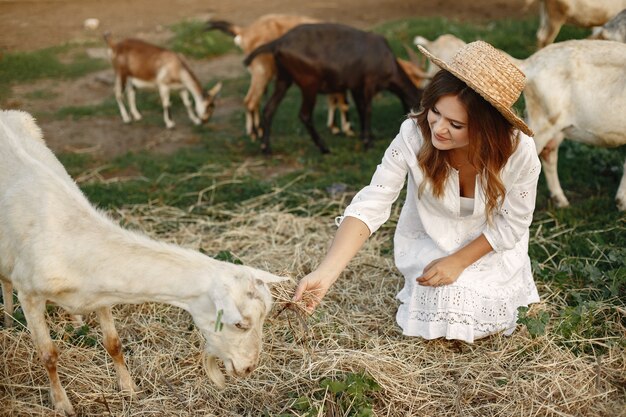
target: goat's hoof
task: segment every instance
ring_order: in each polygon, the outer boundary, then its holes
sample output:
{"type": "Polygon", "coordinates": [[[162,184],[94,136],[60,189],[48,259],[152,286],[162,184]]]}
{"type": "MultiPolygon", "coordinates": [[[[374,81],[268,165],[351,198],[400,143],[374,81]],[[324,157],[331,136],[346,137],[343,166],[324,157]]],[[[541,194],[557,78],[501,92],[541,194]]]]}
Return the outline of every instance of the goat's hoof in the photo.
{"type": "Polygon", "coordinates": [[[341,132],[339,128],[335,127],[331,127],[330,130],[332,134],[336,135],[340,133],[341,132]]]}
{"type": "Polygon", "coordinates": [[[51,393],[51,398],[53,401],[54,406],[55,410],[56,411],[61,414],[65,414],[67,416],[72,417],[76,416],[76,413],[73,407],[67,398],[64,399],[59,401],[55,401],[52,394],[51,393]]]}
{"type": "Polygon", "coordinates": [[[166,125],[166,128],[171,130],[172,129],[175,127],[175,124],[170,124],[172,125],[166,125]]]}

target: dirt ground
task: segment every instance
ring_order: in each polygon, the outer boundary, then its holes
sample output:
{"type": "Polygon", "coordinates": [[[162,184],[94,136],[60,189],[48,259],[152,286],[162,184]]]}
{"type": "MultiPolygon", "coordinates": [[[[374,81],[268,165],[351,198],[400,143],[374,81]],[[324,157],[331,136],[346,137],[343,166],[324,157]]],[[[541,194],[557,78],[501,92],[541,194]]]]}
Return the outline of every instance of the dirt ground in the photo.
{"type": "MultiPolygon", "coordinates": [[[[462,20],[492,20],[534,12],[533,8],[524,11],[524,0],[475,0],[468,2],[453,0],[343,0],[339,1],[321,0],[306,1],[277,0],[47,0],[0,0],[0,66],[2,52],[28,51],[70,42],[99,40],[102,31],[109,30],[117,37],[135,36],[156,43],[163,43],[170,34],[166,28],[170,24],[186,20],[224,19],[244,26],[266,13],[282,13],[306,15],[323,20],[348,24],[365,29],[385,21],[415,16],[442,16],[462,20]],[[87,18],[97,18],[101,23],[96,31],[85,29],[83,23],[87,18]]],[[[39,121],[49,146],[56,152],[88,153],[104,158],[142,149],[149,149],[158,152],[169,152],[198,140],[183,112],[175,110],[177,127],[169,131],[160,127],[139,123],[124,125],[119,117],[93,117],[77,120],[56,120],[40,117],[39,121]]],[[[108,69],[79,79],[66,82],[46,80],[14,87],[9,98],[0,103],[0,108],[16,108],[34,113],[51,112],[63,107],[93,105],[112,95],[112,70],[108,69]]],[[[240,77],[245,71],[241,63],[241,55],[234,54],[210,60],[192,61],[192,67],[200,79],[240,77]]],[[[223,98],[218,103],[214,118],[239,108],[241,102],[232,98],[223,98]]],[[[94,57],[104,56],[105,49],[95,49],[86,51],[94,57]]],[[[181,105],[175,96],[174,106],[181,105]]]]}

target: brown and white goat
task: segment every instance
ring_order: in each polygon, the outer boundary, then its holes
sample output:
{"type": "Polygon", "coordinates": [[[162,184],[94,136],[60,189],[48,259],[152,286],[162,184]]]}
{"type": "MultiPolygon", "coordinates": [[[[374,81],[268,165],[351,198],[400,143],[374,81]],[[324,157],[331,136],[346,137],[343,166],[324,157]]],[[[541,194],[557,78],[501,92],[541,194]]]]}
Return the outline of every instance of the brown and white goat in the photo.
{"type": "Polygon", "coordinates": [[[35,346],[49,377],[52,404],[58,412],[75,416],[75,411],[61,383],[57,368],[59,352],[51,337],[46,320],[46,302],[52,302],[74,315],[95,311],[102,328],[104,346],[112,358],[121,391],[133,395],[137,390],[124,361],[120,339],[116,331],[111,310],[112,305],[151,302],[166,303],[186,310],[205,339],[204,364],[209,377],[220,387],[224,387],[225,379],[216,362],[217,357],[222,360],[227,374],[241,377],[249,375],[258,363],[262,346],[263,323],[273,303],[267,284],[285,279],[259,269],[220,261],[193,250],[162,242],[123,228],[92,206],[55,156],[44,143],[41,131],[29,114],[17,111],[0,111],[0,279],[5,304],[12,302],[12,289],[15,288],[35,346]]]}
{"type": "MultiPolygon", "coordinates": [[[[554,41],[558,34],[563,24],[570,23],[582,27],[590,28],[603,25],[626,7],[626,0],[539,0],[540,24],[536,34],[538,48],[542,48],[554,41]]],[[[525,0],[526,8],[536,0],[525,0]]]]}
{"type": "Polygon", "coordinates": [[[142,117],[136,107],[135,88],[146,88],[157,89],[161,99],[165,124],[168,129],[175,126],[170,114],[170,91],[180,91],[180,96],[193,123],[199,125],[208,121],[212,114],[215,106],[215,99],[222,86],[221,81],[204,94],[200,83],[185,61],[181,56],[170,50],[136,39],[125,39],[116,43],[112,41],[111,36],[107,32],[104,36],[109,48],[109,53],[115,74],[115,95],[124,123],[130,123],[131,119],[123,103],[123,94],[126,90],[130,111],[133,119],[139,121],[142,117]],[[191,93],[195,103],[195,109],[192,105],[189,95],[191,93]]]}

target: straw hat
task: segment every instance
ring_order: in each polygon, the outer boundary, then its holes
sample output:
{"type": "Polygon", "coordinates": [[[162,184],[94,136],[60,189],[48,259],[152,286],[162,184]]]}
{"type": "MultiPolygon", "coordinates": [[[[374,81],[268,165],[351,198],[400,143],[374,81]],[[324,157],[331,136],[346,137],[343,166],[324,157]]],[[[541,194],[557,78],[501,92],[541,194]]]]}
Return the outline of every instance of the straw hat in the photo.
{"type": "Polygon", "coordinates": [[[497,109],[511,124],[529,136],[533,136],[533,131],[514,113],[512,106],[518,99],[524,87],[525,81],[525,74],[514,65],[506,55],[489,44],[483,41],[477,41],[467,44],[459,49],[453,58],[447,63],[435,57],[422,46],[418,46],[419,50],[440,68],[448,71],[463,81],[497,109]]]}

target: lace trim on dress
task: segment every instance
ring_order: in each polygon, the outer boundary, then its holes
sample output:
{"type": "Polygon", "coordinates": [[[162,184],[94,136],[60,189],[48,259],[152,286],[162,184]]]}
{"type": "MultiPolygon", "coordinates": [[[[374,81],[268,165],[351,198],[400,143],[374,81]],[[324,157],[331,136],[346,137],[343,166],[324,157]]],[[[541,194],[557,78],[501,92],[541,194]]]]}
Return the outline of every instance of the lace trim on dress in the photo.
{"type": "MultiPolygon", "coordinates": [[[[430,338],[443,337],[456,338],[470,342],[481,337],[503,331],[510,333],[515,327],[517,319],[517,310],[519,306],[526,306],[531,303],[540,301],[534,283],[531,279],[526,278],[516,285],[498,288],[490,286],[481,288],[482,291],[455,284],[438,288],[426,287],[414,287],[412,298],[408,300],[400,307],[398,317],[399,323],[404,330],[405,334],[430,338]]],[[[522,276],[529,277],[528,271],[521,271],[522,276]]]]}

